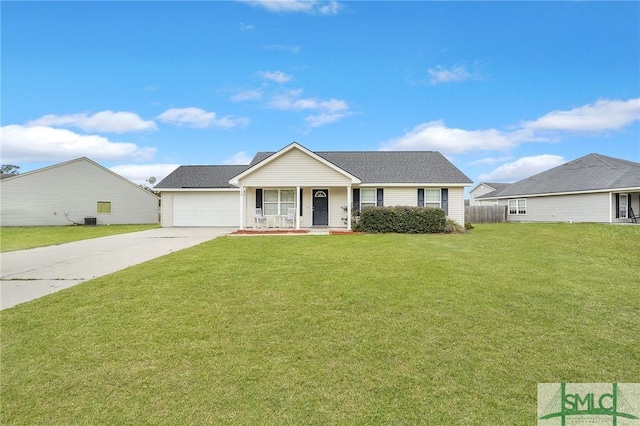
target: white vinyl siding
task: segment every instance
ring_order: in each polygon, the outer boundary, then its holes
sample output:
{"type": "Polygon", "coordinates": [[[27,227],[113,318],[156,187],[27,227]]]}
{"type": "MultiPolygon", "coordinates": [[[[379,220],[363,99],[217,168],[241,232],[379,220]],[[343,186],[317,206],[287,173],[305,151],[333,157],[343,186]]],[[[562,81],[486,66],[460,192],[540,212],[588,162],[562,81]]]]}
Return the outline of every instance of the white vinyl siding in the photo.
{"type": "Polygon", "coordinates": [[[465,223],[464,210],[464,187],[450,187],[448,193],[448,217],[461,225],[465,223]]]}
{"type": "Polygon", "coordinates": [[[42,226],[71,225],[70,221],[83,224],[85,217],[97,217],[97,225],[116,224],[151,224],[158,223],[159,199],[154,194],[139,187],[130,181],[85,158],[74,160],[0,180],[0,190],[2,197],[0,220],[3,226],[42,226]],[[111,205],[111,213],[97,215],[97,201],[109,201],[111,205]]]}
{"type": "Polygon", "coordinates": [[[417,192],[416,188],[412,187],[384,187],[384,206],[416,206],[417,204],[416,195],[417,197],[417,192]]]}
{"type": "Polygon", "coordinates": [[[299,186],[320,188],[325,187],[349,185],[351,181],[349,178],[305,153],[297,149],[293,149],[280,157],[261,167],[240,180],[241,186],[254,187],[276,187],[299,186]]]}
{"type": "MultiPolygon", "coordinates": [[[[536,222],[595,222],[606,223],[610,221],[610,214],[615,209],[615,198],[608,193],[594,193],[588,194],[562,195],[526,198],[527,202],[527,215],[508,215],[508,221],[519,222],[519,221],[536,222]]],[[[500,200],[498,204],[503,206],[508,205],[508,200],[500,200]]]]}
{"type": "Polygon", "coordinates": [[[342,221],[342,217],[346,217],[346,213],[342,210],[342,206],[347,206],[347,187],[338,187],[336,188],[329,188],[329,227],[334,228],[346,228],[346,224],[342,221]]]}

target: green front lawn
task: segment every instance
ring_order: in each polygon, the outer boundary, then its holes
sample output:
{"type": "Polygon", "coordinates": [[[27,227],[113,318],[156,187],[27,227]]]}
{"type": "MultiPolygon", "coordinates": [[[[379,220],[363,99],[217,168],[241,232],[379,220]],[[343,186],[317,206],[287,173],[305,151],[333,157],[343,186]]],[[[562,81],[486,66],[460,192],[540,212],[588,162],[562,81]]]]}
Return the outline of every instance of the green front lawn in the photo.
{"type": "Polygon", "coordinates": [[[99,226],[57,226],[35,227],[0,227],[0,251],[5,252],[61,244],[69,242],[106,236],[152,229],[160,226],[158,225],[101,225],[99,226]]]}
{"type": "Polygon", "coordinates": [[[640,227],[575,224],[501,224],[478,226],[468,235],[380,235],[223,237],[2,312],[2,424],[354,424],[535,425],[537,382],[637,382],[640,375],[640,227]]]}

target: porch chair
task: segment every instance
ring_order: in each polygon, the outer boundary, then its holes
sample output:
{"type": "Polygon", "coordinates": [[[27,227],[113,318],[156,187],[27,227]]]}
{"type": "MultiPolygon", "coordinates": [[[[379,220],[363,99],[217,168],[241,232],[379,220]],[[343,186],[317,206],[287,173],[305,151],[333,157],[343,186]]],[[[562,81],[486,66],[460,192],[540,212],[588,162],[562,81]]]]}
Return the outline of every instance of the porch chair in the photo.
{"type": "Polygon", "coordinates": [[[267,217],[262,213],[262,209],[257,207],[255,212],[254,219],[254,228],[265,228],[268,226],[267,217]]]}
{"type": "Polygon", "coordinates": [[[283,228],[287,228],[290,223],[292,229],[295,227],[296,215],[296,209],[294,208],[289,208],[287,212],[287,215],[283,217],[283,228]]]}
{"type": "Polygon", "coordinates": [[[631,206],[629,206],[629,219],[630,219],[632,223],[638,223],[638,219],[640,219],[640,214],[635,214],[631,206]]]}

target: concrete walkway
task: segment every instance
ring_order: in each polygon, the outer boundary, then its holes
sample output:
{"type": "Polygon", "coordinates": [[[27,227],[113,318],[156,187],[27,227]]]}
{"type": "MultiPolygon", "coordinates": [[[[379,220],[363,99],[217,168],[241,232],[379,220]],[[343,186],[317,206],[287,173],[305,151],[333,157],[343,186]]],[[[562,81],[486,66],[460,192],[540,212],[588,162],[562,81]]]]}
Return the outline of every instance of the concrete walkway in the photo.
{"type": "Polygon", "coordinates": [[[233,231],[238,228],[197,227],[199,228],[159,228],[150,230],[79,241],[58,245],[4,253],[0,254],[0,309],[4,309],[39,298],[97,277],[109,274],[152,259],[202,243],[233,231]]]}

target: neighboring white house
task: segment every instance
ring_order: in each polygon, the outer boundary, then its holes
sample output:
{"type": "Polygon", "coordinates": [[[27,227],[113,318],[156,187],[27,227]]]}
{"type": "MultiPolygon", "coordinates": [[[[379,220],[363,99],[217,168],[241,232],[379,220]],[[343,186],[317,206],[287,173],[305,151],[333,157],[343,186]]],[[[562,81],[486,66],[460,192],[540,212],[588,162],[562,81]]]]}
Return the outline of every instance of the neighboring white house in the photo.
{"type": "Polygon", "coordinates": [[[149,224],[158,223],[159,197],[147,190],[85,157],[28,172],[0,179],[1,211],[0,226],[40,226],[82,224],[93,224],[94,220],[96,224],[149,224]]]}
{"type": "Polygon", "coordinates": [[[469,206],[492,205],[496,205],[495,201],[491,200],[487,201],[482,199],[478,200],[478,197],[480,197],[491,192],[504,189],[511,184],[508,183],[495,183],[481,182],[470,190],[469,206]]]}
{"type": "Polygon", "coordinates": [[[352,216],[355,211],[367,206],[426,206],[443,208],[448,217],[460,224],[464,224],[464,188],[471,185],[472,181],[438,152],[428,151],[401,152],[389,151],[328,152],[313,152],[295,142],[276,152],[259,152],[248,166],[181,166],[154,187],[162,195],[162,226],[233,226],[242,229],[255,226],[257,209],[268,219],[268,226],[278,227],[283,225],[282,219],[289,211],[294,212],[292,224],[295,228],[325,227],[350,229],[352,216]]]}
{"type": "Polygon", "coordinates": [[[640,163],[593,153],[509,185],[505,188],[496,190],[477,197],[478,202],[508,206],[507,221],[520,222],[579,222],[624,223],[632,222],[640,212],[640,163]]]}

